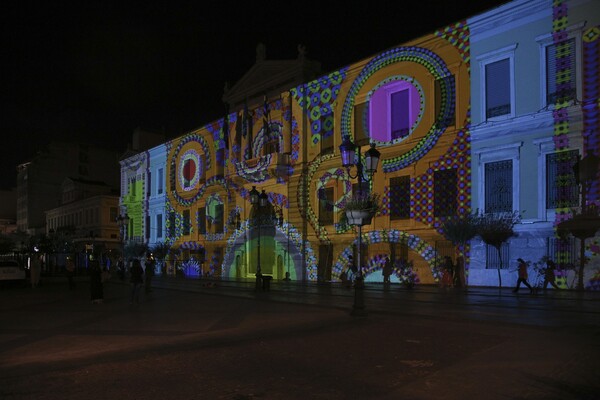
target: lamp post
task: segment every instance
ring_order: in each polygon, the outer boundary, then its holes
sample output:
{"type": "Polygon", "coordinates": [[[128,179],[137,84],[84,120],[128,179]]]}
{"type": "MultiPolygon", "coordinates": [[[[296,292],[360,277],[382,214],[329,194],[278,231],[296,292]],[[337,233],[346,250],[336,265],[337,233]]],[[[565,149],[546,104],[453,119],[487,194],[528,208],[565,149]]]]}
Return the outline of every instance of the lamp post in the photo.
{"type": "MultiPolygon", "coordinates": [[[[341,153],[342,165],[346,168],[348,175],[351,179],[358,178],[358,194],[361,195],[363,181],[368,182],[372,181],[373,175],[376,171],[380,156],[380,152],[376,150],[374,142],[370,144],[370,149],[365,152],[365,163],[363,166],[362,156],[360,146],[357,147],[351,140],[349,136],[345,136],[343,142],[339,147],[341,153]],[[356,166],[356,173],[354,176],[349,172],[352,166],[356,166]],[[366,178],[363,172],[367,172],[366,178]]],[[[355,292],[353,308],[351,314],[357,316],[366,315],[364,301],[364,279],[362,271],[362,259],[361,255],[362,241],[362,226],[366,224],[364,220],[355,220],[350,223],[358,227],[357,250],[358,261],[357,272],[354,284],[355,292]]]]}
{"type": "Polygon", "coordinates": [[[121,243],[121,253],[124,260],[124,254],[124,249],[125,237],[130,218],[126,212],[125,215],[119,215],[116,219],[117,224],[119,227],[121,243]]]}
{"type": "Polygon", "coordinates": [[[256,207],[254,212],[255,220],[258,226],[258,237],[257,252],[258,256],[256,274],[255,273],[256,279],[255,287],[256,291],[260,291],[262,283],[261,260],[260,248],[261,242],[262,209],[266,207],[268,203],[268,197],[264,189],[260,194],[254,185],[250,193],[250,200],[252,205],[256,207]]]}

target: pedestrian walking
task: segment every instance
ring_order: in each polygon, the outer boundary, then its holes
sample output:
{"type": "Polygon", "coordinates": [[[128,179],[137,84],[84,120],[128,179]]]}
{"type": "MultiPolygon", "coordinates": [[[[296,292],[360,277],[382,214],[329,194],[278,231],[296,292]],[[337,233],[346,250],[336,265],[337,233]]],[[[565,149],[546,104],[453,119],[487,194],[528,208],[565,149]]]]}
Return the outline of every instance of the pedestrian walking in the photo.
{"type": "Polygon", "coordinates": [[[98,260],[96,256],[93,254],[89,256],[90,291],[92,303],[96,304],[103,303],[103,292],[102,273],[102,269],[98,260]]]}
{"type": "Polygon", "coordinates": [[[37,288],[39,285],[41,273],[42,264],[42,254],[35,253],[31,259],[30,270],[30,276],[31,284],[32,288],[37,288]]]}
{"type": "Polygon", "coordinates": [[[151,287],[152,279],[155,274],[155,263],[156,265],[154,258],[151,253],[147,257],[145,264],[145,293],[149,293],[152,292],[152,285],[151,287]]]}
{"type": "Polygon", "coordinates": [[[452,260],[450,256],[445,256],[444,258],[444,262],[442,274],[442,287],[447,288],[452,287],[453,285],[454,265],[452,260]]]}
{"type": "Polygon", "coordinates": [[[556,283],[555,279],[555,275],[556,265],[552,260],[548,259],[546,263],[548,265],[547,266],[544,271],[544,275],[543,290],[546,291],[547,289],[548,284],[549,284],[553,287],[558,290],[559,288],[556,283]]]}
{"type": "Polygon", "coordinates": [[[390,259],[387,255],[384,260],[383,275],[383,282],[384,284],[388,284],[390,283],[390,279],[392,272],[392,264],[390,259]]]}
{"type": "Polygon", "coordinates": [[[517,260],[518,264],[518,278],[516,286],[513,292],[517,293],[519,289],[521,284],[522,283],[529,288],[531,294],[532,292],[533,294],[533,289],[531,285],[527,282],[528,276],[528,266],[526,262],[522,259],[520,258],[517,260]]]}
{"type": "Polygon", "coordinates": [[[143,276],[144,272],[139,259],[134,259],[131,266],[130,271],[131,295],[130,304],[139,303],[139,294],[140,288],[143,282],[143,276]]]}
{"type": "Polygon", "coordinates": [[[118,261],[117,264],[117,272],[120,280],[123,281],[125,280],[125,264],[122,256],[120,256],[118,261]]]}
{"type": "Polygon", "coordinates": [[[66,260],[66,266],[65,266],[68,283],[69,290],[74,290],[75,288],[74,278],[75,272],[75,264],[72,256],[68,256],[66,260]]]}

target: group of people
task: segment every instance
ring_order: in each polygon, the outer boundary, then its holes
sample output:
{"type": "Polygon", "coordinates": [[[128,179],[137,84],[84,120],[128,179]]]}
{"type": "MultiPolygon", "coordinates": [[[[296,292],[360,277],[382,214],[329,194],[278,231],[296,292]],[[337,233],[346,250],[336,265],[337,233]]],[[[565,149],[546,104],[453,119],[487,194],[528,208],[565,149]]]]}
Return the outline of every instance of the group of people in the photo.
{"type": "Polygon", "coordinates": [[[444,256],[444,262],[442,266],[441,277],[440,282],[441,286],[445,288],[456,287],[462,287],[465,285],[464,272],[462,266],[462,258],[458,258],[456,266],[450,256],[444,256]]]}
{"type": "MultiPolygon", "coordinates": [[[[148,293],[152,292],[152,279],[155,273],[155,261],[152,255],[148,255],[144,263],[144,268],[139,258],[131,260],[131,265],[129,269],[129,281],[131,285],[130,300],[130,304],[139,303],[139,294],[142,286],[145,282],[145,292],[148,293]]],[[[103,302],[104,294],[104,284],[110,277],[110,270],[106,267],[102,268],[95,257],[91,255],[89,261],[90,289],[91,299],[92,303],[98,304],[103,302]]],[[[122,256],[117,263],[117,271],[121,279],[125,280],[125,266],[122,256]]],[[[72,283],[72,276],[69,272],[69,260],[67,260],[67,276],[69,280],[69,287],[74,289],[74,283],[72,283]]]]}
{"type": "MultiPolygon", "coordinates": [[[[534,289],[528,281],[528,263],[521,258],[517,258],[517,264],[518,277],[516,286],[513,290],[514,293],[518,292],[521,285],[522,284],[527,287],[530,291],[530,293],[535,293],[534,289]]],[[[555,289],[560,289],[556,283],[556,276],[555,271],[557,267],[555,263],[551,260],[549,258],[546,262],[546,266],[543,270],[544,280],[542,286],[543,290],[546,291],[549,284],[555,289]]]]}

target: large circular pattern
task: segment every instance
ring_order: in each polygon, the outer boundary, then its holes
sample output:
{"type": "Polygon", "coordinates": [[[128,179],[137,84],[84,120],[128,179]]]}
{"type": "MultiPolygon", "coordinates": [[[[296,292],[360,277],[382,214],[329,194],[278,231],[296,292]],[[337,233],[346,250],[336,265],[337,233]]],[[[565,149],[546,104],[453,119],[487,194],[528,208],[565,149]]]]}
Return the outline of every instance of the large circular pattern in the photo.
{"type": "Polygon", "coordinates": [[[435,144],[444,131],[450,119],[449,116],[454,114],[455,100],[455,88],[453,79],[444,79],[452,75],[442,58],[430,50],[418,47],[398,47],[382,53],[370,61],[363,69],[354,81],[345,100],[341,117],[341,132],[342,136],[352,137],[352,118],[356,97],[369,78],[378,71],[392,64],[399,62],[413,62],[424,66],[435,79],[440,81],[442,99],[440,113],[437,117],[435,122],[427,134],[411,150],[397,157],[383,161],[383,171],[387,173],[399,170],[415,162],[424,156],[435,144]]]}
{"type": "Polygon", "coordinates": [[[187,191],[193,190],[196,186],[202,173],[201,157],[195,150],[189,149],[181,156],[179,166],[179,184],[182,190],[187,191]]]}
{"type": "Polygon", "coordinates": [[[421,121],[425,110],[425,95],[422,87],[414,78],[404,75],[395,75],[387,78],[375,86],[369,93],[367,97],[367,104],[371,105],[371,100],[376,97],[382,94],[377,93],[379,89],[383,89],[397,82],[404,82],[406,86],[405,87],[414,95],[418,96],[419,103],[418,112],[413,115],[410,121],[410,127],[407,135],[399,138],[384,141],[374,137],[374,133],[370,134],[371,138],[371,141],[378,145],[388,145],[400,143],[400,142],[405,140],[411,134],[421,121]]]}

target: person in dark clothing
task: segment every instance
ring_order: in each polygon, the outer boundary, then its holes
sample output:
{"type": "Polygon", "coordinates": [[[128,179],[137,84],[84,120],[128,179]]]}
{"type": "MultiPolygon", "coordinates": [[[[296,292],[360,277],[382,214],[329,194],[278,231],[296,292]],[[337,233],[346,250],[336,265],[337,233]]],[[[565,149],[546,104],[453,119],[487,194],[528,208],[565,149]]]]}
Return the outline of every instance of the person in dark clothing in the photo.
{"type": "Polygon", "coordinates": [[[392,264],[390,258],[386,256],[384,260],[383,275],[383,282],[384,284],[388,284],[392,281],[390,279],[392,272],[392,264]]]}
{"type": "Polygon", "coordinates": [[[560,289],[559,288],[556,283],[555,278],[556,280],[555,273],[556,265],[552,260],[548,259],[546,265],[547,263],[547,266],[544,271],[544,275],[543,290],[546,291],[547,289],[548,284],[549,284],[556,289],[560,289]]]}
{"type": "Polygon", "coordinates": [[[125,281],[125,265],[124,261],[122,257],[119,257],[119,259],[117,263],[117,268],[119,279],[123,281],[124,279],[125,281]]]}
{"type": "Polygon", "coordinates": [[[527,280],[528,278],[527,263],[522,259],[520,258],[516,261],[518,261],[518,277],[517,284],[513,292],[518,292],[519,289],[521,284],[522,283],[530,289],[530,293],[533,293],[533,289],[527,280]]]}
{"type": "Polygon", "coordinates": [[[66,262],[66,267],[65,265],[67,280],[68,278],[68,284],[69,290],[74,290],[75,288],[74,278],[75,272],[75,264],[73,259],[72,256],[68,256],[66,262]]]}
{"type": "Polygon", "coordinates": [[[92,303],[103,303],[103,294],[102,271],[99,262],[94,255],[90,255],[89,263],[90,285],[91,299],[92,303]]]}
{"type": "Polygon", "coordinates": [[[152,255],[150,254],[147,258],[145,264],[145,293],[149,293],[152,292],[151,282],[153,277],[155,274],[155,261],[152,255]]]}
{"type": "Polygon", "coordinates": [[[144,272],[139,259],[134,259],[130,271],[131,295],[130,303],[139,303],[139,294],[140,288],[143,282],[143,276],[144,272]]]}

